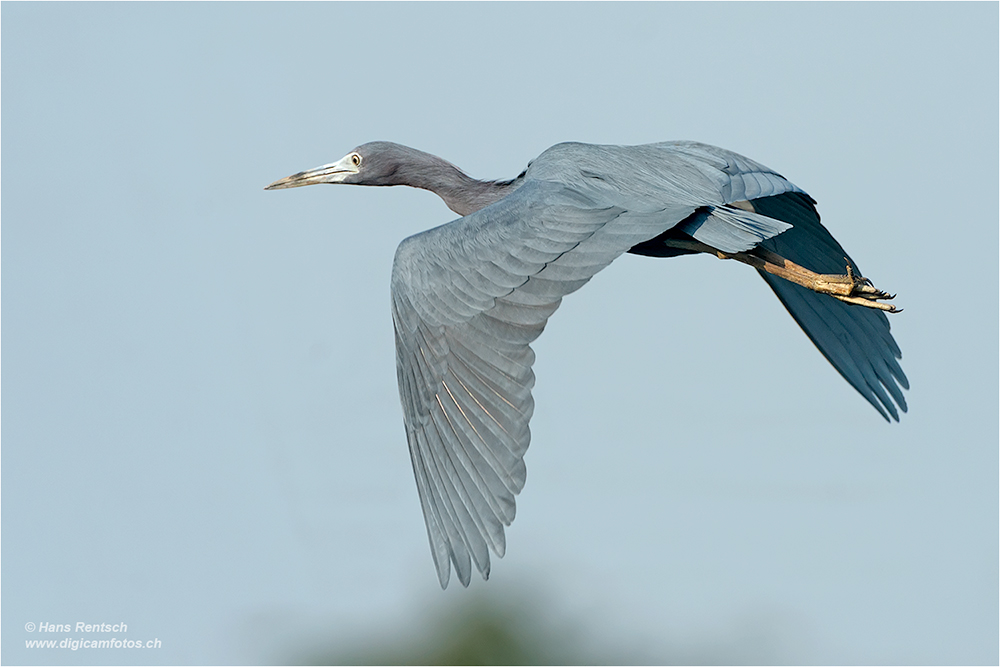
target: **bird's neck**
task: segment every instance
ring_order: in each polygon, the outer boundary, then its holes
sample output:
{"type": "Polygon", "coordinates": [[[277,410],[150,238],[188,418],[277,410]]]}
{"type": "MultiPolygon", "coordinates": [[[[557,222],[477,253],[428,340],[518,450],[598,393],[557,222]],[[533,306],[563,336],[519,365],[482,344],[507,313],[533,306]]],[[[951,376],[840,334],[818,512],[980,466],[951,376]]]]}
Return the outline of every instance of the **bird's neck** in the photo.
{"type": "Polygon", "coordinates": [[[451,210],[463,216],[468,215],[498,201],[508,195],[517,186],[515,181],[500,182],[482,181],[471,178],[449,162],[426,153],[425,161],[421,168],[404,175],[406,185],[431,191],[438,195],[451,210]]]}

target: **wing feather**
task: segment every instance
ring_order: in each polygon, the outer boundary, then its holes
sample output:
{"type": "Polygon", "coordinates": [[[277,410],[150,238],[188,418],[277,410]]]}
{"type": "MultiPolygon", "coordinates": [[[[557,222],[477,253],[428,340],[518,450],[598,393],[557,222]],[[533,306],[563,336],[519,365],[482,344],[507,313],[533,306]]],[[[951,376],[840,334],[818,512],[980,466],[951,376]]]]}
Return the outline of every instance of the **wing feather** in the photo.
{"type": "MultiPolygon", "coordinates": [[[[454,446],[456,432],[444,409],[439,409],[431,411],[431,421],[427,430],[431,459],[436,466],[440,483],[439,489],[445,506],[453,518],[454,524],[474,563],[480,571],[489,567],[488,546],[486,542],[487,532],[483,524],[482,513],[474,508],[475,500],[469,492],[473,484],[466,471],[455,463],[460,447],[454,446]]],[[[439,408],[441,404],[438,396],[439,408]]]]}
{"type": "Polygon", "coordinates": [[[474,523],[484,539],[494,551],[503,550],[503,523],[500,517],[503,513],[496,494],[513,496],[503,485],[493,467],[484,461],[474,446],[475,439],[479,437],[474,426],[444,381],[445,393],[439,396],[441,411],[434,413],[443,415],[445,423],[439,422],[439,430],[448,435],[447,440],[456,442],[461,446],[449,449],[445,452],[456,471],[456,477],[460,483],[464,502],[474,523]]]}
{"type": "Polygon", "coordinates": [[[449,561],[454,564],[460,581],[468,582],[471,578],[471,570],[470,557],[463,531],[459,526],[451,500],[452,496],[445,488],[439,468],[434,456],[434,447],[431,441],[437,437],[436,424],[430,423],[425,427],[414,431],[412,437],[414,444],[411,448],[411,456],[420,461],[420,466],[425,473],[428,481],[426,492],[434,515],[440,519],[440,535],[432,537],[432,549],[435,537],[440,537],[446,544],[449,558],[443,565],[439,565],[439,578],[444,578],[444,586],[447,582],[442,573],[442,569],[449,561]]]}
{"type": "Polygon", "coordinates": [[[417,443],[423,436],[414,435],[411,439],[410,450],[416,483],[430,543],[432,555],[442,587],[446,585],[450,575],[450,566],[453,556],[453,552],[448,539],[449,530],[446,526],[437,505],[436,494],[432,492],[427,468],[423,453],[417,443]]]}

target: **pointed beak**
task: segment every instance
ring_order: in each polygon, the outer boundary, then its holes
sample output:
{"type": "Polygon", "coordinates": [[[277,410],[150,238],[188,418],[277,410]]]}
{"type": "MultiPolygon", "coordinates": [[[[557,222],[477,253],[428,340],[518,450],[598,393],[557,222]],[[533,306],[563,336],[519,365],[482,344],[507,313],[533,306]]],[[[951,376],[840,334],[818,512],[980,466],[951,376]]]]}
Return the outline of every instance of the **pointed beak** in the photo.
{"type": "Polygon", "coordinates": [[[276,181],[265,187],[265,190],[285,189],[323,183],[340,183],[348,176],[358,173],[359,169],[351,160],[352,155],[348,155],[337,162],[304,171],[276,181]]]}

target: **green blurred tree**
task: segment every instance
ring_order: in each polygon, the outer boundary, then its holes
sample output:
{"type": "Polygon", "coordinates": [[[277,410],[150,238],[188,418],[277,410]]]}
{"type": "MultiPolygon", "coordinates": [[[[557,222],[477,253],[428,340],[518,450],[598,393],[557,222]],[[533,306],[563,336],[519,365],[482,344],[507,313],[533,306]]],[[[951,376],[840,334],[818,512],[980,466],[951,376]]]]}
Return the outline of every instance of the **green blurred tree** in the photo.
{"type": "Polygon", "coordinates": [[[299,664],[418,665],[451,665],[620,664],[631,662],[625,656],[585,649],[583,638],[571,629],[557,627],[540,613],[540,606],[529,599],[503,600],[480,595],[462,602],[448,612],[431,616],[417,632],[384,641],[371,641],[368,646],[345,647],[340,650],[319,651],[301,660],[299,664]]]}

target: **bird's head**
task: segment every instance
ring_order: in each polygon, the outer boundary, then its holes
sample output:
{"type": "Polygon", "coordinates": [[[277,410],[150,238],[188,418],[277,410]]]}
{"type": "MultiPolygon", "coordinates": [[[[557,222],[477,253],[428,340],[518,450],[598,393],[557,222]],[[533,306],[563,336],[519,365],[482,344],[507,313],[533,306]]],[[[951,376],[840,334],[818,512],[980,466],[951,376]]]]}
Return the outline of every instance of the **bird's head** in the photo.
{"type": "Polygon", "coordinates": [[[284,189],[322,183],[336,183],[381,186],[412,184],[405,174],[416,165],[427,161],[427,158],[439,159],[417,150],[390,142],[370,142],[357,147],[338,161],[294,174],[276,181],[267,186],[265,190],[284,189]]]}

